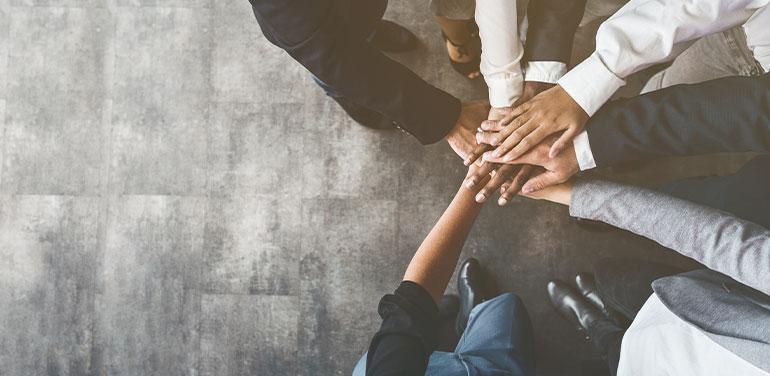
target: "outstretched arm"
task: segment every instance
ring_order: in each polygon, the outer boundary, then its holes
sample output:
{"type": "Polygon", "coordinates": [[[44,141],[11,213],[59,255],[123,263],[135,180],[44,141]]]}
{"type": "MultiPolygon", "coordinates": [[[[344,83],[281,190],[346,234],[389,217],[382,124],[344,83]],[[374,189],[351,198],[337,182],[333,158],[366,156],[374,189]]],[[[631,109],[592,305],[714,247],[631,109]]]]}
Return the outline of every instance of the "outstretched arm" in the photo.
{"type": "Polygon", "coordinates": [[[530,196],[569,205],[571,216],[601,221],[646,237],[668,247],[740,282],[770,295],[770,243],[770,231],[754,223],[740,219],[730,214],[651,190],[600,180],[579,180],[540,191],[530,196]]]}
{"type": "Polygon", "coordinates": [[[380,302],[378,311],[383,320],[380,329],[375,335],[370,344],[366,365],[367,375],[389,375],[424,374],[430,355],[435,347],[438,328],[438,304],[451,277],[468,234],[482,206],[474,201],[476,191],[462,187],[444,213],[418,249],[408,267],[402,283],[394,293],[384,296],[380,302]]]}
{"type": "MultiPolygon", "coordinates": [[[[478,190],[461,187],[451,203],[420,246],[413,257],[404,276],[404,281],[411,281],[423,287],[431,296],[437,304],[440,300],[454,271],[467,236],[483,205],[476,202],[474,198],[478,190]]],[[[480,183],[479,188],[485,186],[480,183]]]]}

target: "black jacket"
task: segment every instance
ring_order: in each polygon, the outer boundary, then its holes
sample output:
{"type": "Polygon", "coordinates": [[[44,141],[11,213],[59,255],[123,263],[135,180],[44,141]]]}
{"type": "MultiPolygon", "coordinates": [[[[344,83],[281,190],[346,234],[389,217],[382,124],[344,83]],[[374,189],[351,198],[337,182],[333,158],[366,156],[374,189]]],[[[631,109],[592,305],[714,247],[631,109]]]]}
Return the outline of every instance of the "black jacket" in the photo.
{"type": "Polygon", "coordinates": [[[757,77],[729,77],[688,85],[677,85],[636,97],[609,102],[590,119],[586,127],[591,148],[597,167],[605,167],[659,157],[697,155],[724,152],[770,152],[770,73],[757,77]]]}

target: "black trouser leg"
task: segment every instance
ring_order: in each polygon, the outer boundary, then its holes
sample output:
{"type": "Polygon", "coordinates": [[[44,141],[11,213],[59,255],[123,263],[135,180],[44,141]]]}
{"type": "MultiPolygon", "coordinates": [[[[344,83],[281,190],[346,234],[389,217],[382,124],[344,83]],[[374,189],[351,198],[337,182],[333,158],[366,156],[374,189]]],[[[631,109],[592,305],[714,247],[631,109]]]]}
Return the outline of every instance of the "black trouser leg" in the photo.
{"type": "Polygon", "coordinates": [[[631,259],[609,258],[598,261],[595,270],[595,275],[597,290],[602,299],[608,307],[623,315],[629,320],[633,320],[640,309],[653,292],[650,284],[658,278],[681,273],[681,269],[671,266],[653,262],[631,259]]]}
{"type": "Polygon", "coordinates": [[[663,186],[662,191],[674,196],[717,209],[726,211],[740,218],[754,222],[770,229],[770,155],[763,155],[755,158],[744,165],[736,174],[722,177],[690,178],[672,182],[663,186]]]}
{"type": "MultiPolygon", "coordinates": [[[[625,316],[631,322],[653,292],[651,286],[652,282],[659,278],[680,273],[681,269],[667,265],[647,261],[615,258],[608,258],[600,261],[596,266],[595,275],[597,290],[602,299],[609,308],[625,316]]],[[[616,375],[619,362],[621,343],[625,330],[612,332],[608,335],[604,335],[597,347],[606,354],[611,374],[616,375]]]]}

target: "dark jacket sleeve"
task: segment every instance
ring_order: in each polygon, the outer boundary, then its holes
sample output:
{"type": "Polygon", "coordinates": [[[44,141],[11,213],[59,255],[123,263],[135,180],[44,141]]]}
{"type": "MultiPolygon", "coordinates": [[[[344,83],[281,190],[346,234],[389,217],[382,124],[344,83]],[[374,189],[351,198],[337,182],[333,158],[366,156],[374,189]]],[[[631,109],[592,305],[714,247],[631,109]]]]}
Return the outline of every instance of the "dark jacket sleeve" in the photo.
{"type": "Polygon", "coordinates": [[[572,50],[574,36],[585,10],[586,0],[530,0],[527,10],[528,28],[527,32],[524,59],[528,61],[557,61],[569,64],[572,50]]]}
{"type": "Polygon", "coordinates": [[[366,376],[379,375],[424,375],[427,368],[429,357],[436,346],[438,327],[438,308],[429,293],[420,285],[410,281],[403,281],[394,294],[385,295],[380,302],[378,311],[383,321],[380,329],[373,338],[370,344],[367,356],[366,371],[366,376]]]}
{"type": "Polygon", "coordinates": [[[593,116],[587,124],[589,142],[597,167],[614,166],[629,162],[667,156],[683,156],[727,152],[770,152],[770,73],[757,77],[730,77],[689,85],[677,85],[628,99],[622,99],[608,103],[593,116]]]}
{"type": "Polygon", "coordinates": [[[313,74],[347,99],[380,113],[394,121],[424,144],[433,143],[443,138],[455,124],[460,112],[460,100],[430,85],[404,66],[390,59],[350,30],[350,25],[342,19],[331,0],[251,0],[253,10],[263,32],[271,42],[282,48],[313,74]]]}

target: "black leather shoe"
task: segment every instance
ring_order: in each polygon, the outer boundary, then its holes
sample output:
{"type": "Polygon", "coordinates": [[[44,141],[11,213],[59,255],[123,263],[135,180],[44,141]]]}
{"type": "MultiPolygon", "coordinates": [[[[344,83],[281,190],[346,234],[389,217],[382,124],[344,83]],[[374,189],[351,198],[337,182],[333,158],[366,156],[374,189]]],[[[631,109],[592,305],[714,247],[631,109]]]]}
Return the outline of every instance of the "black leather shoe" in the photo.
{"type": "Polygon", "coordinates": [[[548,282],[547,291],[552,305],[557,312],[579,330],[587,334],[590,326],[598,320],[607,320],[600,311],[578,292],[564,282],[557,280],[553,280],[548,282]]]}
{"type": "Polygon", "coordinates": [[[460,302],[460,309],[457,317],[456,326],[457,335],[462,335],[466,327],[471,312],[474,307],[485,300],[486,297],[483,291],[483,277],[481,267],[478,261],[472,257],[463,262],[458,273],[458,291],[460,302]]]}
{"type": "Polygon", "coordinates": [[[345,111],[351,118],[361,125],[372,129],[381,130],[395,129],[396,125],[393,122],[377,112],[361,106],[344,98],[336,97],[332,97],[345,111]]]}
{"type": "Polygon", "coordinates": [[[586,230],[594,232],[605,232],[610,231],[616,229],[615,227],[605,223],[598,221],[590,220],[581,218],[573,217],[574,222],[580,227],[586,230]]]}
{"type": "Polygon", "coordinates": [[[606,317],[614,320],[616,319],[612,313],[608,309],[597,292],[595,279],[593,275],[589,273],[578,273],[575,278],[576,285],[581,294],[606,316],[606,317]]]}
{"type": "Polygon", "coordinates": [[[373,39],[371,43],[376,47],[382,51],[389,52],[403,52],[415,48],[417,44],[417,37],[409,30],[391,21],[381,20],[376,29],[373,39]]]}

